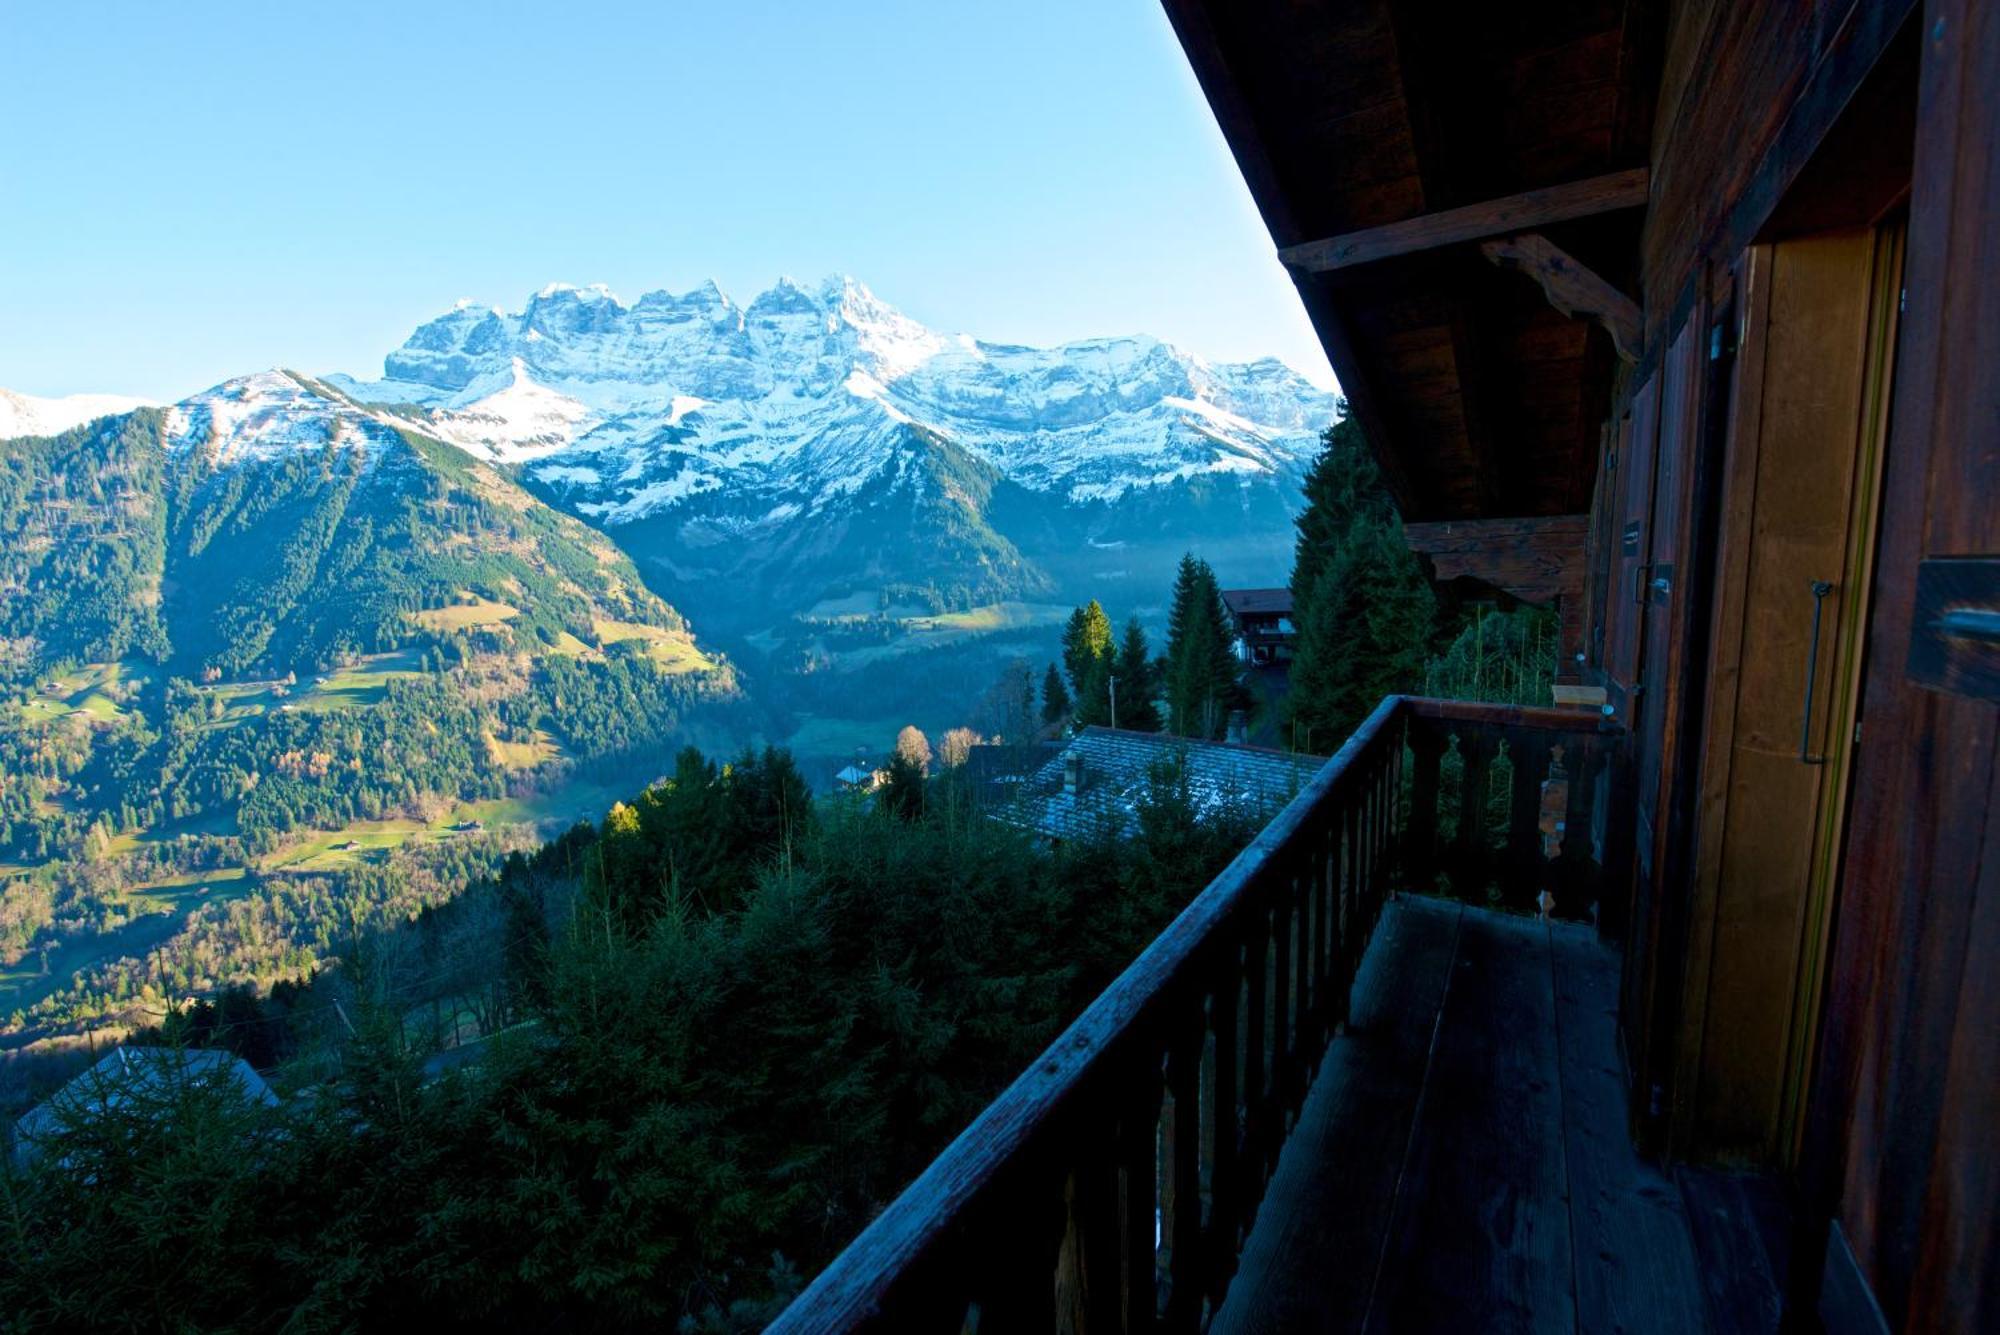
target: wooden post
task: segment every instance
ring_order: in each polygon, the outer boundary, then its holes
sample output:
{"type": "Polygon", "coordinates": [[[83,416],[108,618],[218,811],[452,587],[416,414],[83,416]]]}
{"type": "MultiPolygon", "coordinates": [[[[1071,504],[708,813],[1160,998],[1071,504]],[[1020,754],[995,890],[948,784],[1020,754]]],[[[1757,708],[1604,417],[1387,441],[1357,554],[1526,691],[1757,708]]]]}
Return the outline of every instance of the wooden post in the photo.
{"type": "Polygon", "coordinates": [[[1413,718],[1409,720],[1406,737],[1413,764],[1410,806],[1405,839],[1404,865],[1412,890],[1434,890],[1437,867],[1437,837],[1440,764],[1446,745],[1445,734],[1433,721],[1413,718]]]}

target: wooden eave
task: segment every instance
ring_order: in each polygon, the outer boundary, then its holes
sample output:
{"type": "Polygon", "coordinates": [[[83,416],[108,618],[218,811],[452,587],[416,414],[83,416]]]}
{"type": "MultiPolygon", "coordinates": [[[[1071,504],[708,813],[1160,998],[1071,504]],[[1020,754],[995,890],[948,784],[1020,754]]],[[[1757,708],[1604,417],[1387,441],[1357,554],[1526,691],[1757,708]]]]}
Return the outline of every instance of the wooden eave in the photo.
{"type": "Polygon", "coordinates": [[[1598,435],[1620,360],[1638,355],[1637,281],[1661,13],[1653,0],[1555,0],[1535,6],[1460,7],[1447,20],[1396,0],[1332,0],[1310,6],[1276,0],[1163,0],[1332,363],[1408,520],[1419,522],[1576,514],[1589,509],[1598,435]]]}

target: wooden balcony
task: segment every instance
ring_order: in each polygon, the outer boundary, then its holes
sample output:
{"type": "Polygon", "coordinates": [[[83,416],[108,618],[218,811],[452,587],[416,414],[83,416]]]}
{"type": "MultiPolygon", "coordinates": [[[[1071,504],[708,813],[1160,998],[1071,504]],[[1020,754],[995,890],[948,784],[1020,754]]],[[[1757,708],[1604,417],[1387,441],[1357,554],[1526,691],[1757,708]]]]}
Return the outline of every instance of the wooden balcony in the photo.
{"type": "MultiPolygon", "coordinates": [[[[1540,906],[1588,917],[1620,846],[1624,738],[1591,715],[1390,697],[1307,787],[1086,1012],[827,1268],[771,1329],[779,1331],[1703,1330],[1711,1317],[1681,1190],[1631,1152],[1616,1030],[1618,956],[1583,922],[1555,923],[1485,905],[1540,906]],[[1400,892],[1447,889],[1477,905],[1400,892]]],[[[1735,1265],[1719,1280],[1761,1294],[1735,1265]]]]}

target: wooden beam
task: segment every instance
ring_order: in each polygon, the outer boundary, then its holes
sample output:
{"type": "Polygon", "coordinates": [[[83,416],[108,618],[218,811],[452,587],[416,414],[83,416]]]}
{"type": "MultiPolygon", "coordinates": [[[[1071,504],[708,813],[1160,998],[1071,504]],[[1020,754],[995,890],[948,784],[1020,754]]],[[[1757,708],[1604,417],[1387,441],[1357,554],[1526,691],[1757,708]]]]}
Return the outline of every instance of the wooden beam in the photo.
{"type": "Polygon", "coordinates": [[[1594,320],[1609,332],[1620,357],[1628,363],[1637,361],[1643,336],[1641,310],[1633,299],[1539,234],[1533,232],[1482,241],[1480,251],[1497,266],[1519,270],[1539,283],[1550,304],[1567,316],[1594,320]]]}
{"type": "Polygon", "coordinates": [[[1641,167],[1434,213],[1281,249],[1278,256],[1287,266],[1307,272],[1326,272],[1647,204],[1649,171],[1641,167]]]}
{"type": "Polygon", "coordinates": [[[1577,670],[1575,656],[1583,649],[1584,599],[1589,515],[1406,523],[1404,530],[1407,546],[1430,561],[1433,577],[1441,582],[1470,577],[1528,604],[1560,604],[1562,629],[1558,676],[1573,677],[1577,670]]]}

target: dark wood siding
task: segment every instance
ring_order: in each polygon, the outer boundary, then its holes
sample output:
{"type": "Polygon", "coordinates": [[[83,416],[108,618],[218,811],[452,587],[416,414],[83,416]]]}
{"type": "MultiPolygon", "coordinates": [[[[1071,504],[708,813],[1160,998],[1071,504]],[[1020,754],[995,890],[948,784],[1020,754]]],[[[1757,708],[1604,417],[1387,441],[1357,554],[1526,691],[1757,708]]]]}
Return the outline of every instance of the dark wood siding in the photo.
{"type": "Polygon", "coordinates": [[[1806,1185],[1823,1192],[1893,1327],[1909,1331],[1990,1331],[2000,1326],[2000,908],[2000,709],[1993,701],[1919,687],[1906,676],[1918,567],[1930,557],[2000,554],[2000,87],[2000,7],[1974,0],[1934,0],[1925,10],[1908,272],[1857,772],[1813,1119],[1808,1128],[1806,1185]]]}

